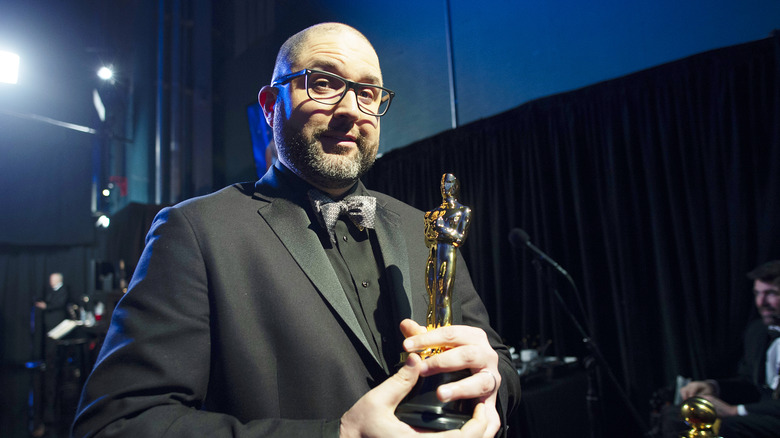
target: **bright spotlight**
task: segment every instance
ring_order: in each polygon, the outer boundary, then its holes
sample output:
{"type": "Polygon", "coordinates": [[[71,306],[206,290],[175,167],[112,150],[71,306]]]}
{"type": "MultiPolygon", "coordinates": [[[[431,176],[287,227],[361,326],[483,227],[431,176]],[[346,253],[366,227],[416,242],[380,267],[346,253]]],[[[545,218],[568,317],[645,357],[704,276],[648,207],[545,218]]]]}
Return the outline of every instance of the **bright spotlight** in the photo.
{"type": "Polygon", "coordinates": [[[18,80],[18,72],[20,60],[19,55],[10,52],[0,51],[0,82],[12,84],[16,84],[18,80]]]}
{"type": "Polygon", "coordinates": [[[104,80],[108,80],[112,79],[113,75],[113,72],[111,68],[104,66],[99,69],[97,73],[98,77],[99,77],[104,80]]]}
{"type": "Polygon", "coordinates": [[[110,223],[110,219],[105,215],[101,215],[97,220],[95,224],[96,227],[107,228],[109,227],[110,223]]]}
{"type": "Polygon", "coordinates": [[[107,188],[106,188],[102,190],[102,195],[105,197],[109,197],[111,193],[109,189],[107,188]]]}

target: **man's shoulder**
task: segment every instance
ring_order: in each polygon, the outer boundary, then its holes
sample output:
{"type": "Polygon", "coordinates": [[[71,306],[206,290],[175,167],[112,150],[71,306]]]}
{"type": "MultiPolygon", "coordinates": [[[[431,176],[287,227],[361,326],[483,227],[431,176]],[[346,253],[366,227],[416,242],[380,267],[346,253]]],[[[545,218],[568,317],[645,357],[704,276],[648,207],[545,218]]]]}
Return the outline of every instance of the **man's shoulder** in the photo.
{"type": "Polygon", "coordinates": [[[244,201],[248,201],[252,199],[254,192],[254,182],[243,182],[236,183],[218,190],[211,193],[191,198],[183,201],[170,208],[186,210],[199,209],[224,205],[225,204],[232,204],[244,201]]]}
{"type": "Polygon", "coordinates": [[[757,335],[765,335],[766,333],[767,327],[760,318],[759,319],[755,319],[749,322],[745,330],[746,336],[749,337],[757,335]]]}
{"type": "Polygon", "coordinates": [[[162,209],[157,215],[156,220],[166,222],[171,215],[186,217],[188,221],[194,221],[199,222],[215,220],[225,220],[229,218],[237,219],[242,216],[241,212],[256,212],[258,200],[254,196],[254,182],[242,182],[228,186],[211,193],[191,198],[162,209]]]}

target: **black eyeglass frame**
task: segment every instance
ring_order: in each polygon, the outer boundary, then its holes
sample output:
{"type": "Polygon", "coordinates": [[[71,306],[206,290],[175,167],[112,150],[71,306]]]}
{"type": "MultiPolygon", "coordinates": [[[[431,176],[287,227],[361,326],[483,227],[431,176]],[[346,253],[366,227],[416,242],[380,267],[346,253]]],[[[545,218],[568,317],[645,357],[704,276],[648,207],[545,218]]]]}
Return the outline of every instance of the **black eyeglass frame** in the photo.
{"type": "Polygon", "coordinates": [[[298,77],[305,76],[305,86],[308,97],[317,102],[327,105],[336,105],[340,103],[347,94],[350,89],[355,90],[357,106],[360,111],[366,114],[373,116],[380,117],[386,114],[395,95],[392,90],[373,84],[357,82],[351,81],[336,74],[320,70],[312,69],[303,69],[299,71],[282,76],[271,82],[271,86],[275,87],[286,84],[298,77]],[[345,89],[338,100],[332,103],[319,100],[310,94],[308,84],[309,76],[313,73],[321,74],[336,78],[344,82],[346,85],[345,89]],[[388,93],[387,101],[387,105],[381,113],[374,113],[370,112],[366,109],[364,109],[357,96],[359,87],[369,87],[379,89],[388,93]]]}

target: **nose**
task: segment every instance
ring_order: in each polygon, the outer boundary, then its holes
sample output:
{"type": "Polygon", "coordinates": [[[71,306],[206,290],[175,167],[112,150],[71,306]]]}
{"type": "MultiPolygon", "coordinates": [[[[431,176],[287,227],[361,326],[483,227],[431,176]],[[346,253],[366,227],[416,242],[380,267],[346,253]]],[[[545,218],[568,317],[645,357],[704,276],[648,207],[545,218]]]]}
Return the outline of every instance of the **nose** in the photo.
{"type": "Polygon", "coordinates": [[[357,98],[355,90],[349,87],[346,94],[336,106],[334,111],[334,115],[354,121],[359,119],[361,112],[358,107],[357,98]]]}
{"type": "Polygon", "coordinates": [[[763,292],[757,292],[755,296],[755,301],[757,306],[760,307],[765,304],[766,304],[767,300],[766,301],[767,295],[763,292]]]}

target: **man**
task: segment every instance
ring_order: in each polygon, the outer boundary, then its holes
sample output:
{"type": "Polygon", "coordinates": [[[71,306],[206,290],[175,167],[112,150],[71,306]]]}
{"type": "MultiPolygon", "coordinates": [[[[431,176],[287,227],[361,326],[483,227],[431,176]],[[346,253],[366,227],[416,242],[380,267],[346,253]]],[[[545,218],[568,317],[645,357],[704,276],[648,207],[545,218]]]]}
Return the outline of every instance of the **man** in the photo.
{"type": "Polygon", "coordinates": [[[45,423],[51,423],[55,421],[54,405],[56,394],[55,382],[59,370],[56,363],[57,349],[56,342],[48,337],[47,333],[68,317],[68,308],[74,301],[69,289],[64,283],[64,276],[59,271],[49,274],[49,281],[42,295],[34,301],[33,305],[37,310],[35,314],[36,333],[38,348],[37,354],[42,358],[40,379],[35,380],[33,396],[33,426],[32,437],[43,436],[45,432],[45,423]]]}
{"type": "Polygon", "coordinates": [[[490,437],[498,433],[519,393],[519,381],[505,347],[489,326],[485,310],[463,264],[457,273],[453,311],[457,325],[427,332],[423,326],[428,299],[424,284],[424,268],[428,253],[423,236],[423,213],[387,196],[367,191],[358,180],[376,159],[381,119],[393,96],[384,88],[377,56],[367,39],[352,27],[327,22],[304,30],[287,40],[278,54],[271,85],[260,90],[259,101],[274,135],[279,161],[255,184],[239,184],[160,212],[127,293],[117,307],[105,343],[84,391],[73,430],[75,436],[344,436],[414,436],[419,432],[395,418],[394,409],[421,376],[462,369],[471,369],[472,376],[437,389],[440,400],[479,399],[473,418],[459,430],[440,432],[444,436],[490,437]],[[330,213],[329,200],[350,200],[349,211],[375,203],[376,212],[362,211],[364,222],[330,213]],[[424,361],[415,353],[434,346],[449,346],[449,351],[424,361]],[[398,371],[395,365],[401,351],[412,353],[398,371]]]}
{"type": "Polygon", "coordinates": [[[780,365],[780,297],[780,260],[765,263],[749,273],[748,278],[752,279],[755,302],[760,318],[749,325],[746,331],[744,345],[744,354],[739,364],[737,377],[731,379],[698,381],[693,381],[679,390],[683,400],[693,396],[702,396],[713,403],[722,422],[720,435],[726,438],[739,437],[780,437],[780,405],[778,383],[778,373],[780,365]]]}
{"type": "Polygon", "coordinates": [[[72,303],[72,298],[70,295],[68,287],[64,284],[64,278],[62,273],[56,272],[49,275],[49,284],[42,296],[34,302],[34,306],[38,309],[42,311],[42,319],[44,334],[56,326],[61,322],[68,317],[67,309],[67,305],[72,303]]]}

